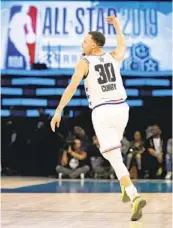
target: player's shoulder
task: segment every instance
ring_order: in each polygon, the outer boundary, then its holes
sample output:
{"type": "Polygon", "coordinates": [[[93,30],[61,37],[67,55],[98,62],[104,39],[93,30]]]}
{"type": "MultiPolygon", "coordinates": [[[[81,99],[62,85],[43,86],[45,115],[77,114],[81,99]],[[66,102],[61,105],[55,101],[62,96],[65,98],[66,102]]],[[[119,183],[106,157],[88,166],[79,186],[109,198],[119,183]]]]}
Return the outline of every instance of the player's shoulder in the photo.
{"type": "Polygon", "coordinates": [[[114,51],[110,51],[109,54],[111,57],[112,61],[118,65],[121,65],[122,63],[122,59],[118,58],[118,57],[114,51]]]}
{"type": "Polygon", "coordinates": [[[88,65],[88,61],[84,58],[81,57],[78,62],[77,61],[76,67],[80,67],[87,66],[88,65]]]}
{"type": "Polygon", "coordinates": [[[83,58],[80,58],[80,59],[76,65],[75,67],[75,71],[85,72],[85,75],[87,71],[88,73],[89,66],[88,62],[83,58]]]}
{"type": "Polygon", "coordinates": [[[88,65],[90,63],[90,59],[89,56],[87,56],[83,54],[82,53],[80,60],[84,62],[84,63],[88,65]]]}
{"type": "Polygon", "coordinates": [[[89,69],[89,65],[83,58],[79,58],[81,59],[79,60],[74,68],[75,72],[75,74],[81,75],[85,77],[88,73],[89,69]]]}
{"type": "Polygon", "coordinates": [[[108,57],[106,56],[111,54],[109,52],[105,52],[101,55],[93,55],[95,54],[87,55],[82,55],[81,58],[88,61],[88,62],[93,61],[99,59],[97,58],[108,57]]]}

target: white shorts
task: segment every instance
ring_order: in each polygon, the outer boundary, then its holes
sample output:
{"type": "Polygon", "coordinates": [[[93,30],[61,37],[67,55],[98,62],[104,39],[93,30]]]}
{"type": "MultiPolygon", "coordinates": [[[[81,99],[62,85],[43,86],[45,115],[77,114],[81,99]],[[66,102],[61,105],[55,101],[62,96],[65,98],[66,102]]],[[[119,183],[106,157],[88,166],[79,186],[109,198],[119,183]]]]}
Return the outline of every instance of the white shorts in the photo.
{"type": "Polygon", "coordinates": [[[111,150],[116,149],[121,147],[121,139],[122,141],[124,131],[128,122],[129,116],[129,107],[127,103],[125,102],[126,103],[114,104],[105,104],[95,108],[92,112],[92,121],[95,132],[98,138],[98,140],[100,144],[100,150],[102,153],[107,152],[111,150]]]}

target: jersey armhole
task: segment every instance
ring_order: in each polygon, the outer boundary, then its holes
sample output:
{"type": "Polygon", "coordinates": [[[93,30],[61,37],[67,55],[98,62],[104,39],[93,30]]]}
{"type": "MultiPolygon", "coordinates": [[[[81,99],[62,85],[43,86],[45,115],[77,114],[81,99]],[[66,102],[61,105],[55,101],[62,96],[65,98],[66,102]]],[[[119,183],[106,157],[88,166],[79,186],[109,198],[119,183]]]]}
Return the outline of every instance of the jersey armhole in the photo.
{"type": "MultiPolygon", "coordinates": [[[[89,65],[90,64],[89,61],[86,57],[82,56],[82,59],[89,65]]],[[[87,77],[89,73],[89,69],[88,68],[88,73],[87,74],[83,76],[83,79],[84,81],[87,77]]]]}

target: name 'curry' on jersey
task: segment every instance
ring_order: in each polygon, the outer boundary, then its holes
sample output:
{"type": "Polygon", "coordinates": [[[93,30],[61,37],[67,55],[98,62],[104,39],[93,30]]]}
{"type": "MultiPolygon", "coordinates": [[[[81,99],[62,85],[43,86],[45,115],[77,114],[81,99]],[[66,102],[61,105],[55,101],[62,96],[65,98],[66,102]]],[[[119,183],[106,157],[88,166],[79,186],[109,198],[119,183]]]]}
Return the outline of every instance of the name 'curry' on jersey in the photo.
{"type": "Polygon", "coordinates": [[[87,98],[88,98],[89,106],[91,109],[100,104],[107,102],[115,101],[126,100],[127,96],[126,93],[120,73],[120,63],[113,58],[111,54],[107,52],[102,55],[98,56],[94,55],[86,56],[83,57],[83,59],[87,60],[89,64],[89,70],[84,82],[85,89],[87,98]]]}

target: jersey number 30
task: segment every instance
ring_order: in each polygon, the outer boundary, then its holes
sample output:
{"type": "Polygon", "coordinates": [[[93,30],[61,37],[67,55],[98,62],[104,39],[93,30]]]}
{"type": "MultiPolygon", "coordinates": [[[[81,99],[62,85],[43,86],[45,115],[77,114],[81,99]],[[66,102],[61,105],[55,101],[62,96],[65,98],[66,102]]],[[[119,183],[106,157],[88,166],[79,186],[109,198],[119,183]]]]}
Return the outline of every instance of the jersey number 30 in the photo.
{"type": "Polygon", "coordinates": [[[113,65],[112,63],[107,63],[103,65],[101,64],[95,65],[95,69],[98,73],[99,72],[100,77],[98,79],[98,83],[100,84],[104,84],[108,82],[115,82],[116,80],[115,74],[114,70],[113,65]]]}

